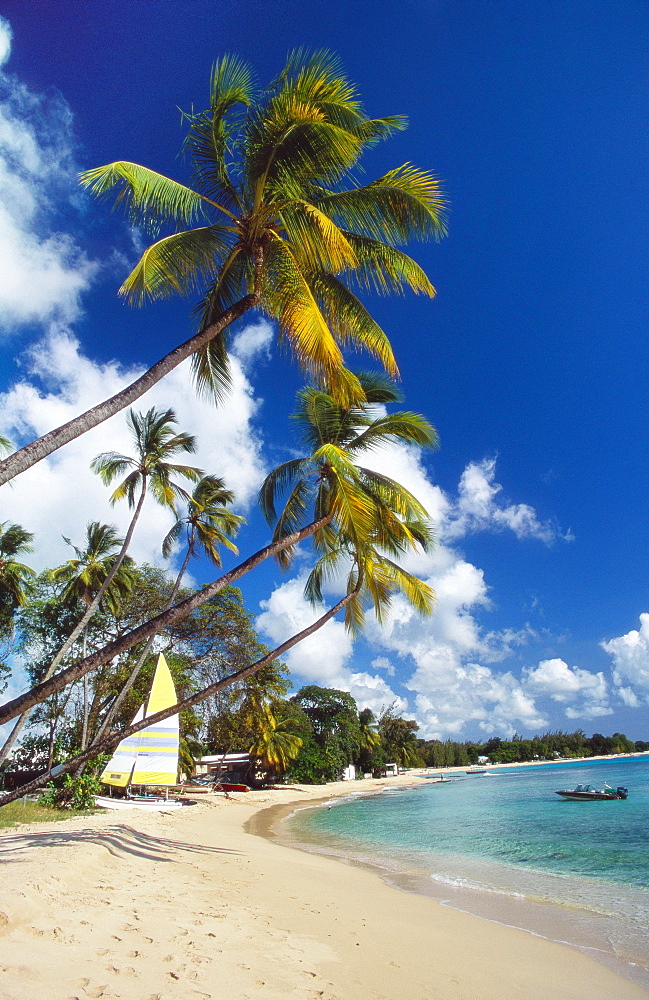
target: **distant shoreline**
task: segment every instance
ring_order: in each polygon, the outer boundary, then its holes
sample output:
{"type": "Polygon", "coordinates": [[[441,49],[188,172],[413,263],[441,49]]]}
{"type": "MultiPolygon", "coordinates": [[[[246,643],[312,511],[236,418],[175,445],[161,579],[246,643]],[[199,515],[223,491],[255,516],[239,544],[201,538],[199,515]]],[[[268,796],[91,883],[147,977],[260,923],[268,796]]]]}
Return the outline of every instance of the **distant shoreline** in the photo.
{"type": "Polygon", "coordinates": [[[555,765],[561,765],[599,761],[630,759],[642,757],[649,757],[649,751],[619,754],[599,755],[595,756],[532,761],[477,764],[473,765],[431,766],[424,769],[412,769],[413,771],[417,770],[420,774],[465,772],[468,770],[483,767],[488,770],[555,765]]]}

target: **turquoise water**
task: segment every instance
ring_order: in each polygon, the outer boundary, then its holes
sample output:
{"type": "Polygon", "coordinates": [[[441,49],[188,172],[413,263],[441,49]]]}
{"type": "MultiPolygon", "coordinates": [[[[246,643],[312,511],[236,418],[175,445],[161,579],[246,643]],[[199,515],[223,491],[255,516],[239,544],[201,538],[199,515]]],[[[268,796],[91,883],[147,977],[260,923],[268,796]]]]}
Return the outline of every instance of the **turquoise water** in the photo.
{"type": "Polygon", "coordinates": [[[290,839],[313,849],[378,867],[388,880],[412,891],[433,895],[446,904],[593,951],[595,956],[649,987],[649,757],[577,763],[565,763],[488,771],[485,776],[452,775],[453,782],[392,789],[368,796],[369,782],[356,783],[351,796],[295,813],[285,828],[290,839]],[[601,787],[605,782],[630,788],[627,801],[572,802],[560,799],[554,791],[582,782],[601,787]]]}

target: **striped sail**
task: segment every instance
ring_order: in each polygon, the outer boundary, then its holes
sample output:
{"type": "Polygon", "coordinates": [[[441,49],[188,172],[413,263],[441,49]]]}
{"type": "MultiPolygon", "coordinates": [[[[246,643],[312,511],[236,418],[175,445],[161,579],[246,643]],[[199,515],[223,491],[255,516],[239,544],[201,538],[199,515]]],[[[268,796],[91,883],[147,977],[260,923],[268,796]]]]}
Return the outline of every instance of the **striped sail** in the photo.
{"type": "MultiPolygon", "coordinates": [[[[156,723],[121,741],[101,776],[102,783],[125,788],[128,784],[142,785],[175,785],[177,780],[179,733],[179,716],[175,715],[161,722],[156,723]]],[[[164,655],[160,653],[146,710],[142,706],[134,719],[134,723],[175,704],[177,699],[174,684],[164,655]]]]}

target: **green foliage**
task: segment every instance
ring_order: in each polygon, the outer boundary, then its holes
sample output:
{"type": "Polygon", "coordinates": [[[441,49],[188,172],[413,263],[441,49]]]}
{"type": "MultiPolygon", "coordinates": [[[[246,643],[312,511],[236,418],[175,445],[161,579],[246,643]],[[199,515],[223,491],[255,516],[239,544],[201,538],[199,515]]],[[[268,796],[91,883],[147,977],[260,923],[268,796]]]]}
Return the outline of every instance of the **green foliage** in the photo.
{"type": "Polygon", "coordinates": [[[12,628],[12,621],[17,609],[24,605],[29,594],[35,574],[33,570],[17,559],[32,551],[33,534],[27,531],[20,525],[3,521],[0,525],[0,638],[10,635],[12,628]]]}
{"type": "MultiPolygon", "coordinates": [[[[280,335],[309,376],[325,384],[342,401],[363,398],[358,381],[344,366],[342,349],[348,346],[366,351],[394,376],[398,371],[389,340],[355,295],[356,290],[387,292],[409,290],[431,296],[436,292],[421,268],[396,246],[414,239],[437,238],[445,233],[445,201],[438,179],[406,163],[359,187],[359,160],[365,151],[407,124],[400,115],[371,120],[364,112],[355,87],[345,78],[338,60],[328,52],[293,52],[281,74],[264,89],[254,86],[251,70],[236,57],[225,56],[214,65],[209,109],[184,116],[189,129],[184,147],[193,165],[193,188],[137,164],[121,160],[82,173],[80,182],[99,197],[109,197],[155,237],[119,290],[132,303],[197,292],[203,297],[196,311],[202,327],[216,321],[228,307],[254,291],[263,310],[278,322],[280,335]]],[[[229,380],[226,342],[218,335],[194,356],[194,369],[199,387],[221,396],[229,380]]]]}
{"type": "Polygon", "coordinates": [[[292,779],[308,782],[317,782],[335,780],[340,777],[343,770],[358,758],[362,739],[357,707],[353,698],[347,692],[310,685],[301,689],[291,700],[307,717],[311,726],[311,733],[303,738],[303,745],[295,763],[291,766],[290,775],[309,775],[292,779]]]}
{"type": "Polygon", "coordinates": [[[98,778],[92,774],[83,775],[75,777],[70,774],[66,774],[59,785],[52,782],[48,785],[48,790],[41,796],[40,801],[46,805],[69,809],[75,811],[81,811],[94,808],[96,795],[101,794],[101,784],[98,778]]]}
{"type": "MultiPolygon", "coordinates": [[[[388,477],[357,464],[360,457],[380,445],[397,441],[420,446],[434,446],[437,440],[435,431],[422,416],[405,411],[377,416],[375,404],[398,401],[399,395],[385,376],[365,373],[357,376],[367,401],[350,407],[343,406],[330,395],[311,386],[298,393],[298,406],[294,417],[301,430],[308,455],[288,461],[271,472],[260,488],[259,500],[268,522],[275,525],[273,541],[282,539],[313,519],[328,515],[331,520],[314,534],[314,544],[320,556],[308,579],[304,592],[313,605],[323,602],[322,587],[328,578],[348,572],[348,593],[353,595],[345,610],[345,624],[354,634],[362,627],[366,607],[372,607],[378,622],[389,608],[393,594],[401,592],[420,614],[429,614],[435,598],[430,587],[394,562],[405,552],[422,547],[425,551],[432,545],[432,529],[425,509],[410,492],[388,477]],[[288,495],[279,516],[276,508],[280,493],[288,495]]],[[[277,556],[281,565],[286,566],[294,553],[289,547],[277,556]]]]}
{"type": "Polygon", "coordinates": [[[396,714],[394,704],[383,711],[378,721],[378,731],[382,741],[383,751],[387,762],[394,762],[403,767],[416,767],[424,765],[424,759],[421,754],[416,736],[419,727],[415,720],[406,720],[396,714]]]}

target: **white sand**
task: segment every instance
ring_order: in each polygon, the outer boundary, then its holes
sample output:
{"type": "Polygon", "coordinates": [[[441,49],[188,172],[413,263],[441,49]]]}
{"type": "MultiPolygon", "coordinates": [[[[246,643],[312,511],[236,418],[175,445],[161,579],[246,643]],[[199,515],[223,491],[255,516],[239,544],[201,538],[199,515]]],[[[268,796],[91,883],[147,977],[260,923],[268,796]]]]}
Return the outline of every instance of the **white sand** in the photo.
{"type": "MultiPolygon", "coordinates": [[[[649,992],[618,976],[579,951],[440,906],[435,900],[389,888],[375,873],[324,857],[303,853],[243,831],[254,813],[276,803],[323,797],[323,788],[249,793],[228,801],[220,796],[203,797],[197,806],[169,814],[122,812],[4,831],[0,837],[0,997],[4,1000],[63,1000],[104,997],[110,1000],[245,1000],[608,1000],[648,1000],[649,992]]],[[[349,793],[349,784],[324,788],[324,794],[349,793]]]]}

